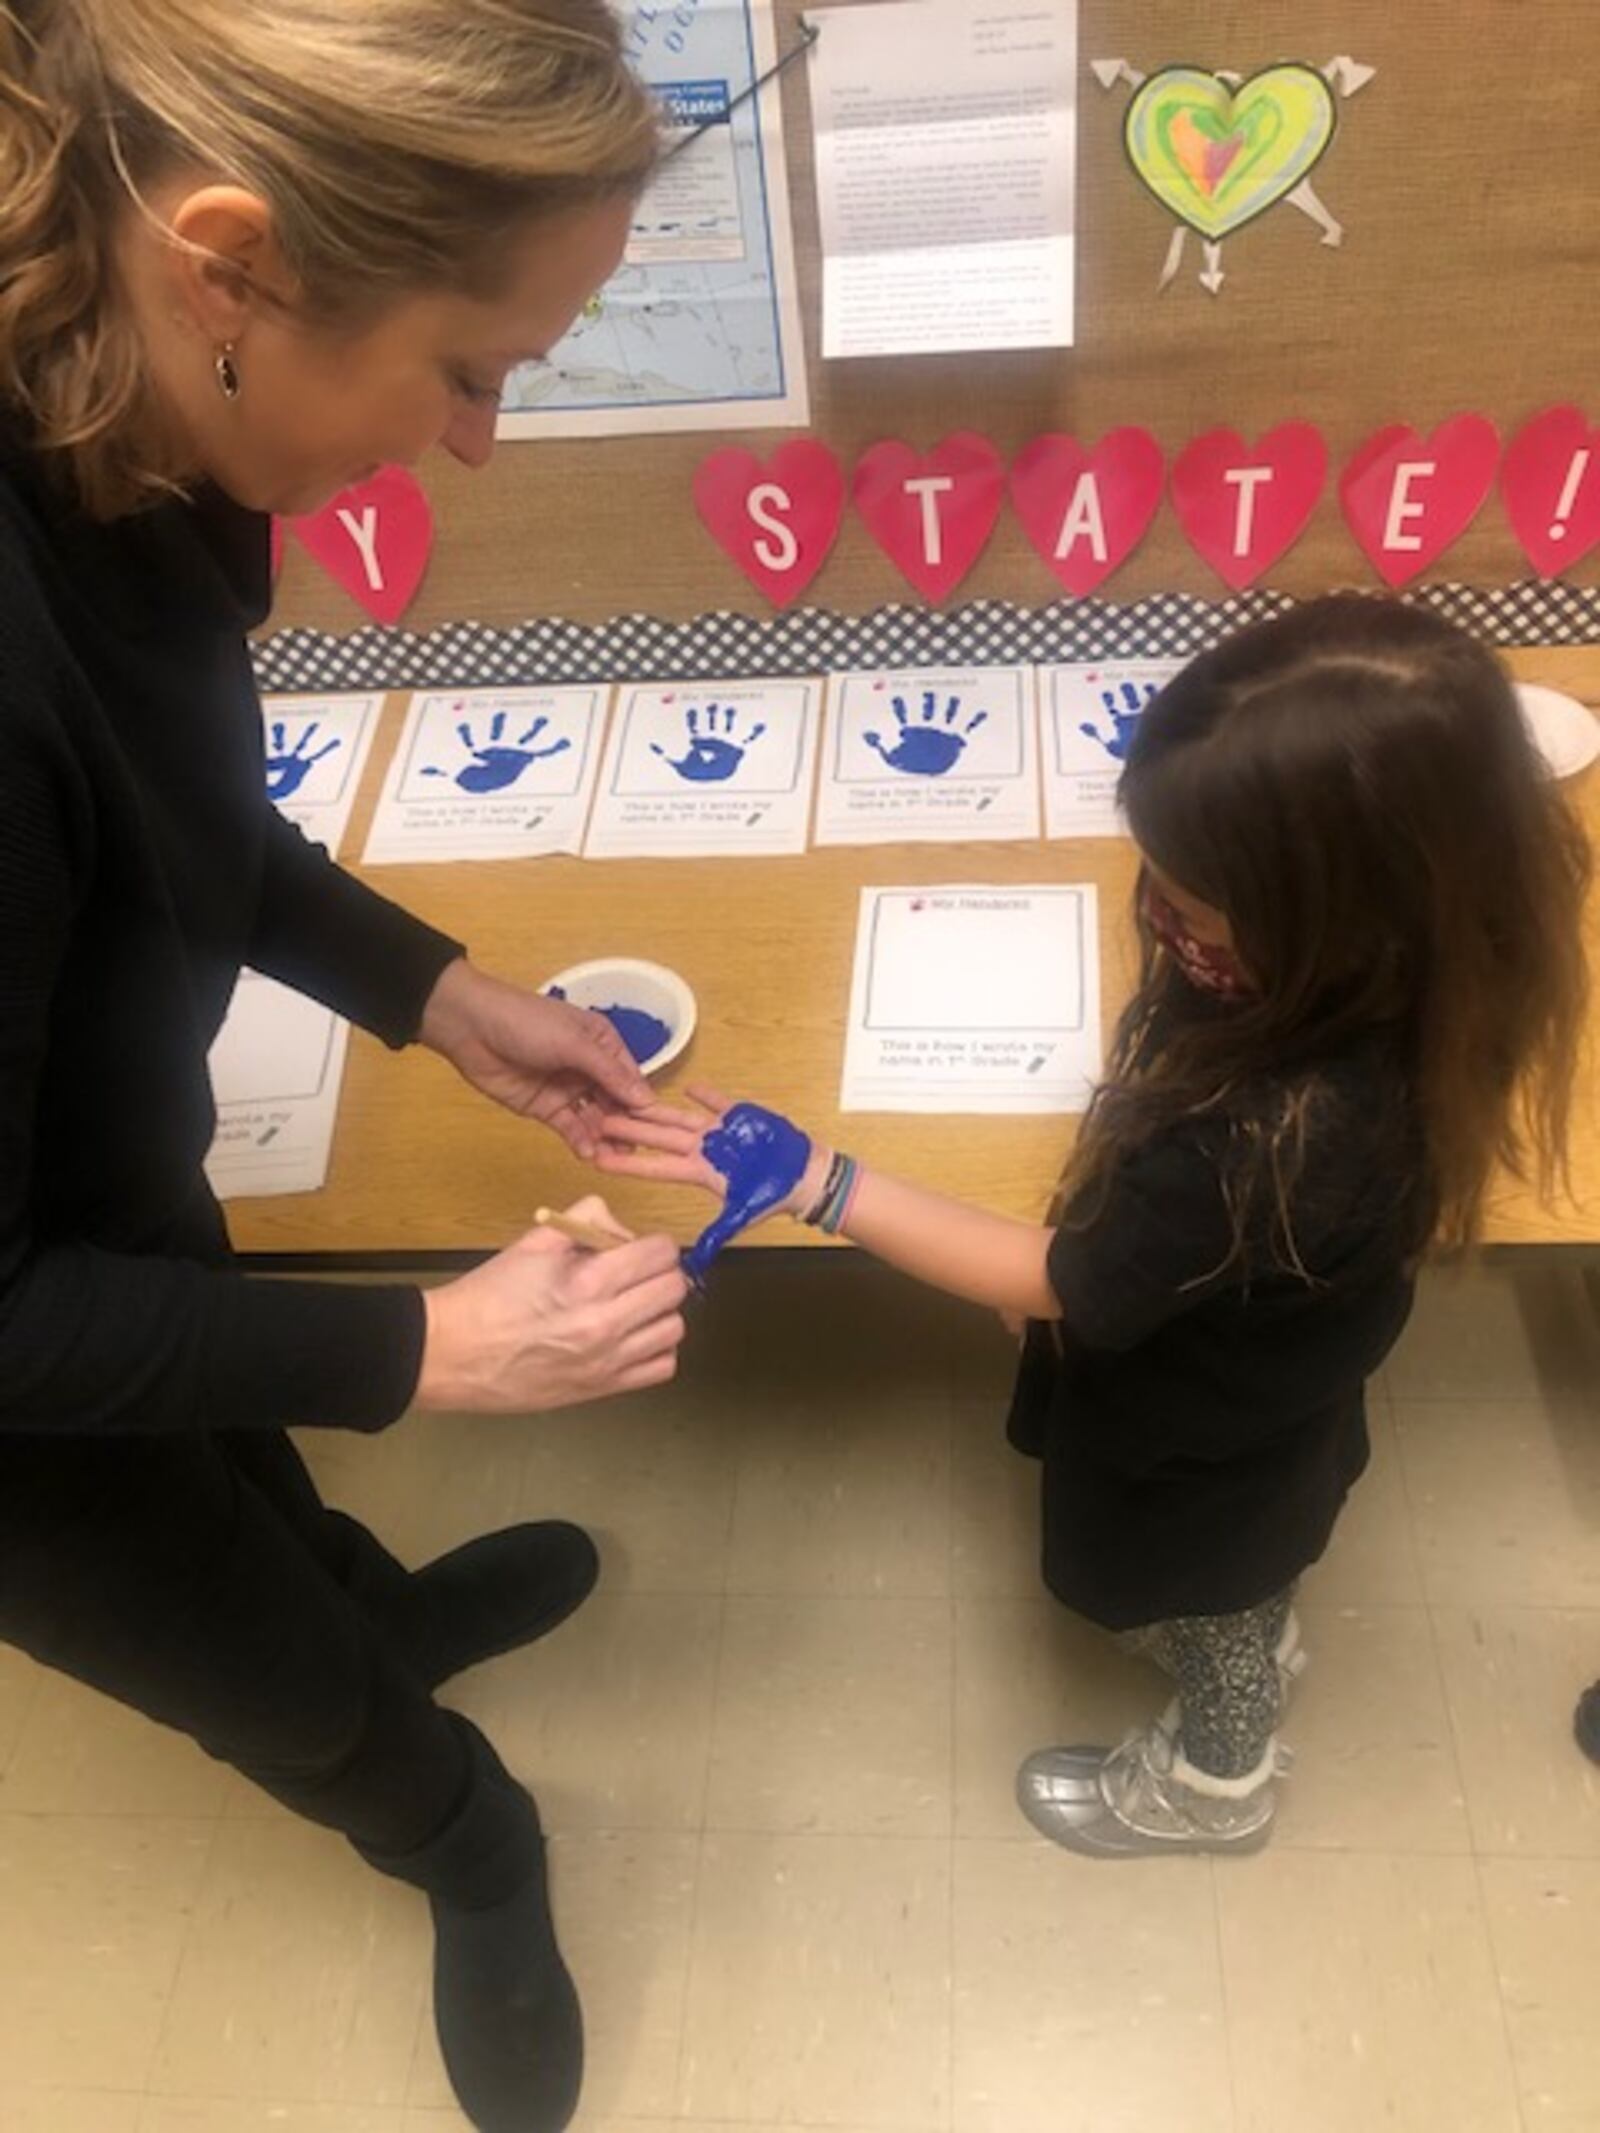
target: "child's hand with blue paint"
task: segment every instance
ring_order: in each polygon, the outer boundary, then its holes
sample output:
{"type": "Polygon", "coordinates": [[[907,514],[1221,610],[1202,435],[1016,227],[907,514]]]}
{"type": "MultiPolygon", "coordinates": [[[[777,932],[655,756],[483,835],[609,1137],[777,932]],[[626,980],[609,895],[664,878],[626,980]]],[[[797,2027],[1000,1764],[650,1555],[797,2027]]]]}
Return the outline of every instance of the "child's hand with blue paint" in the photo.
{"type": "Polygon", "coordinates": [[[698,1285],[720,1249],[747,1226],[779,1212],[815,1221],[933,1287],[1026,1319],[1059,1319],[1062,1310],[1048,1269],[1053,1227],[1002,1217],[854,1163],[845,1163],[843,1206],[833,1205],[835,1157],[780,1114],[700,1088],[689,1091],[695,1110],[653,1104],[628,1115],[608,1115],[599,1122],[595,1165],[610,1173],[696,1185],[723,1197],[723,1211],[683,1256],[685,1269],[698,1285]]]}
{"type": "Polygon", "coordinates": [[[660,1105],[603,1120],[595,1167],[610,1173],[695,1185],[721,1196],[724,1212],[710,1224],[684,1256],[689,1272],[700,1282],[721,1249],[744,1229],[776,1213],[801,1214],[820,1197],[831,1156],[784,1116],[750,1103],[735,1103],[713,1090],[694,1086],[688,1092],[696,1110],[660,1105]]]}

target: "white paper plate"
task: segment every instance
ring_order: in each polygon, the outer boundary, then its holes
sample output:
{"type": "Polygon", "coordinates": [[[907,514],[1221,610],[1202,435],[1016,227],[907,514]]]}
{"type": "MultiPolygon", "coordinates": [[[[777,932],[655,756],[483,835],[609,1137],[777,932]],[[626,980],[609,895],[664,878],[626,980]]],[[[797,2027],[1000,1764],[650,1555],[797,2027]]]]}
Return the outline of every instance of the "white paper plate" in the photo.
{"type": "Polygon", "coordinates": [[[1540,684],[1518,683],[1516,689],[1528,734],[1553,779],[1572,777],[1600,756],[1600,722],[1585,704],[1565,693],[1540,684]]]}
{"type": "Polygon", "coordinates": [[[693,1035],[697,1019],[696,1000],[689,986],[676,972],[654,962],[626,957],[611,957],[589,960],[552,976],[542,988],[546,993],[558,986],[573,1005],[596,1010],[619,1006],[639,1010],[666,1024],[669,1034],[666,1044],[638,1064],[646,1074],[656,1074],[680,1056],[693,1035]]]}

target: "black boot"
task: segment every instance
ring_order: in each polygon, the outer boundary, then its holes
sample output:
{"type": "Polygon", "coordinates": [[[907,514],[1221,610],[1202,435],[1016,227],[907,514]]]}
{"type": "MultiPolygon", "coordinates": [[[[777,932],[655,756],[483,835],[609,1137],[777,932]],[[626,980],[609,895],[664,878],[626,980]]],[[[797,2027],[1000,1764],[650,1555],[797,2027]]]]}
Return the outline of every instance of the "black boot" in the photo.
{"type": "Polygon", "coordinates": [[[1593,1762],[1600,1763],[1600,1682],[1596,1682],[1580,1698],[1574,1717],[1574,1731],[1578,1744],[1593,1762]]]}
{"type": "Polygon", "coordinates": [[[537,1869],[516,1893],[493,1906],[475,1910],[431,1898],[436,1938],[434,1984],[435,2020],[442,2054],[459,2104],[479,2133],[560,2133],[577,2109],[583,2070],[583,2027],[578,1995],[556,1945],[549,1908],[542,1841],[537,1869]]]}
{"type": "Polygon", "coordinates": [[[379,1869],[426,1890],[435,1925],[434,2006],[442,2057],[461,2108],[479,2133],[561,2133],[577,2107],[583,2074],[583,2027],[578,1995],[558,1949],[548,1901],[545,1844],[535,1804],[475,1728],[459,1719],[472,1770],[466,1799],[448,1827],[426,1847],[402,1857],[366,1855],[379,1869]]]}
{"type": "Polygon", "coordinates": [[[345,1534],[350,1553],[347,1583],[354,1598],[429,1685],[435,1687],[469,1667],[539,1639],[575,1612],[594,1588],[600,1563],[593,1541],[580,1527],[561,1521],[522,1524],[472,1540],[410,1573],[404,1572],[356,1521],[331,1513],[345,1534]]]}

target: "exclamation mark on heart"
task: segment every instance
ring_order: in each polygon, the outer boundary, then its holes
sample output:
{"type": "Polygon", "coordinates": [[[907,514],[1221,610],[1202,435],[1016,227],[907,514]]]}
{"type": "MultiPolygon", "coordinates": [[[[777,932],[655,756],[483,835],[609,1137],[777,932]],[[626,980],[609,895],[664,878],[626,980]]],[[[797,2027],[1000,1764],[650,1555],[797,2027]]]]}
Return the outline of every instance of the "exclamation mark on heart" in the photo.
{"type": "Polygon", "coordinates": [[[1573,455],[1555,510],[1555,517],[1549,528],[1549,537],[1552,542],[1562,541],[1566,538],[1572,513],[1591,462],[1591,451],[1587,448],[1580,448],[1573,455]]]}

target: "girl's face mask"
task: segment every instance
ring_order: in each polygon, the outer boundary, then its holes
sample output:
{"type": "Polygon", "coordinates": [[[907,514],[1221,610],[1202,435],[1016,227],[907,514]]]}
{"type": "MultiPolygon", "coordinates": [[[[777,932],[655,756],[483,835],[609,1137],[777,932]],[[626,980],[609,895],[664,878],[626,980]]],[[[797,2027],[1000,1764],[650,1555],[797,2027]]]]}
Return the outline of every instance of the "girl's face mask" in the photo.
{"type": "Polygon", "coordinates": [[[1231,947],[1200,941],[1189,929],[1181,913],[1147,878],[1142,888],[1142,910],[1145,922],[1188,981],[1199,989],[1228,1000],[1249,997],[1255,989],[1231,947]]]}

